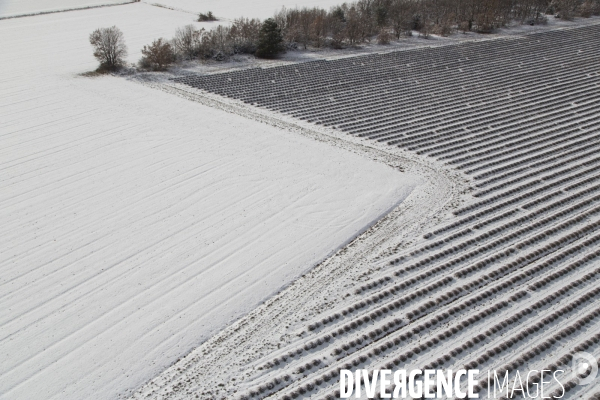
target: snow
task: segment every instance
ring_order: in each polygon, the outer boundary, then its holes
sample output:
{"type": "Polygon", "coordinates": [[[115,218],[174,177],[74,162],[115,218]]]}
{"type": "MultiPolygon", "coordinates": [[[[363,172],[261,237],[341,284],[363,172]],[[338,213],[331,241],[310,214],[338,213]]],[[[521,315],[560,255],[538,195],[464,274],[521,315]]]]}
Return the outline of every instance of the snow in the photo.
{"type": "MultiPolygon", "coordinates": [[[[244,79],[244,73],[224,74],[208,79],[182,79],[179,87],[171,82],[159,82],[160,89],[222,102],[243,115],[255,114],[282,123],[297,124],[339,146],[361,146],[397,159],[402,168],[430,181],[419,185],[401,205],[349,245],[228,328],[224,329],[139,389],[130,399],[337,398],[339,369],[480,369],[477,378],[483,383],[489,370],[510,370],[510,386],[517,371],[524,377],[534,370],[563,369],[568,373],[559,377],[565,385],[571,366],[566,354],[584,350],[600,361],[600,261],[600,231],[598,134],[600,125],[597,111],[600,83],[598,71],[600,30],[595,19],[571,30],[566,23],[540,34],[419,51],[324,62],[308,67],[286,65],[252,74],[252,80],[244,79]],[[275,101],[265,102],[256,87],[291,76],[290,80],[273,90],[275,101]],[[362,130],[380,141],[356,138],[362,130]],[[297,119],[320,119],[320,126],[297,119]],[[406,71],[406,57],[417,54],[406,71]],[[339,115],[351,116],[352,121],[337,121],[339,115]],[[403,83],[392,84],[401,70],[403,83]],[[343,98],[343,103],[327,102],[327,98],[343,98]]],[[[579,386],[575,386],[564,398],[591,398],[598,385],[579,386]]],[[[550,384],[545,393],[559,389],[559,384],[550,384]]]]}
{"type": "Polygon", "coordinates": [[[225,326],[251,310],[334,251],[403,200],[419,182],[408,175],[339,148],[190,101],[117,77],[85,77],[78,75],[96,67],[87,38],[95,27],[117,25],[124,33],[133,63],[139,56],[139,49],[156,37],[170,37],[176,28],[192,22],[191,15],[140,3],[129,5],[0,21],[0,47],[4,50],[0,71],[0,238],[0,399],[111,399],[142,384],[225,326]]]}
{"type": "Polygon", "coordinates": [[[77,9],[89,7],[96,7],[104,5],[111,5],[116,4],[125,3],[129,0],[0,0],[0,17],[10,17],[35,14],[52,12],[56,11],[77,9]]]}
{"type": "Polygon", "coordinates": [[[306,8],[318,7],[328,10],[332,7],[344,3],[337,0],[257,0],[252,1],[242,0],[202,0],[142,0],[149,4],[157,4],[179,10],[195,13],[206,13],[210,11],[218,18],[222,18],[232,20],[240,17],[265,19],[271,17],[284,6],[287,8],[306,8]]]}

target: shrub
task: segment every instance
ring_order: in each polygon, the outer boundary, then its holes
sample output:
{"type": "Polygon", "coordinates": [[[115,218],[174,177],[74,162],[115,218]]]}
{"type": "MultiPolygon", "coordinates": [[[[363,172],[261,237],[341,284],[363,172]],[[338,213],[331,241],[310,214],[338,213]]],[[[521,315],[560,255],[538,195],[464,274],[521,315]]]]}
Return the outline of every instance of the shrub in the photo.
{"type": "Polygon", "coordinates": [[[204,22],[217,21],[217,19],[210,10],[209,12],[208,10],[208,14],[200,13],[198,18],[198,22],[204,22]]]}
{"type": "Polygon", "coordinates": [[[262,58],[274,58],[280,53],[284,51],[283,38],[280,29],[277,24],[273,19],[269,18],[262,25],[259,34],[256,55],[262,58]]]}
{"type": "Polygon", "coordinates": [[[390,32],[384,29],[383,31],[382,29],[378,36],[378,44],[385,45],[389,44],[392,38],[392,34],[390,34],[390,32]]]}
{"type": "Polygon", "coordinates": [[[166,69],[168,65],[175,61],[175,55],[172,46],[166,41],[161,38],[154,40],[150,46],[145,46],[142,50],[143,57],[140,61],[140,66],[147,68],[160,71],[166,69]]]}
{"type": "Polygon", "coordinates": [[[435,33],[436,33],[442,36],[449,36],[452,32],[452,25],[448,22],[450,21],[444,21],[439,24],[435,26],[435,33]]]}
{"type": "Polygon", "coordinates": [[[94,49],[94,56],[101,64],[97,71],[112,71],[117,69],[124,65],[124,59],[127,55],[127,49],[122,32],[115,26],[108,28],[100,28],[93,31],[89,38],[90,42],[94,49]]]}

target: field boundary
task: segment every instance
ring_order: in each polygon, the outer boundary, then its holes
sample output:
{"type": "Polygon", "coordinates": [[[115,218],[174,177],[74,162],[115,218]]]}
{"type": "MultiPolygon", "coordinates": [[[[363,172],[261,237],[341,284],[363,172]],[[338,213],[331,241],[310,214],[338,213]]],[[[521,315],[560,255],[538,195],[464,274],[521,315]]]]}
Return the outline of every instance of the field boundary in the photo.
{"type": "Polygon", "coordinates": [[[447,176],[451,176],[455,179],[461,177],[465,187],[469,186],[470,179],[462,173],[457,173],[452,169],[442,163],[413,155],[409,153],[401,152],[392,147],[375,142],[363,140],[331,129],[323,128],[319,129],[312,125],[284,115],[279,115],[267,110],[254,107],[233,99],[224,98],[220,96],[182,84],[157,80],[148,80],[139,75],[132,79],[145,86],[161,90],[195,102],[249,118],[286,130],[296,132],[321,142],[326,142],[367,157],[374,161],[382,162],[393,168],[403,170],[403,163],[415,163],[437,175],[441,174],[447,176]]]}
{"type": "MultiPolygon", "coordinates": [[[[428,369],[478,369],[482,380],[492,370],[516,375],[543,369],[572,368],[568,365],[574,353],[589,349],[590,356],[600,356],[600,311],[596,297],[600,295],[600,180],[599,133],[600,74],[598,70],[600,25],[553,30],[494,43],[479,42],[436,49],[428,48],[409,53],[361,56],[352,59],[242,71],[206,76],[182,75],[171,83],[163,76],[141,75],[137,78],[174,94],[314,138],[423,177],[399,207],[330,258],[315,267],[247,315],[207,341],[134,393],[132,398],[187,399],[195,393],[197,398],[272,399],[318,398],[332,400],[341,396],[337,385],[340,369],[428,369]],[[457,205],[469,191],[473,195],[461,207],[457,205]],[[472,188],[461,191],[462,181],[472,188]],[[577,319],[576,324],[555,332],[577,319]]],[[[578,398],[590,393],[575,380],[552,385],[554,399],[562,397],[559,386],[573,388],[578,398]]],[[[491,390],[479,385],[475,392],[491,390]]]]}
{"type": "Polygon", "coordinates": [[[35,13],[20,14],[18,15],[0,17],[0,20],[6,20],[11,19],[28,17],[59,13],[65,12],[86,10],[100,8],[125,5],[135,3],[139,1],[135,0],[129,0],[120,3],[99,5],[82,7],[70,8],[58,10],[47,11],[43,11],[35,13]]]}
{"type": "MultiPolygon", "coordinates": [[[[219,365],[216,361],[225,357],[237,364],[236,356],[245,357],[232,343],[246,343],[254,337],[253,329],[259,326],[264,329],[277,324],[283,315],[313,315],[320,307],[313,299],[328,290],[332,296],[343,296],[349,283],[363,280],[366,273],[385,268],[385,264],[374,265],[373,260],[385,258],[388,252],[411,246],[413,241],[433,226],[462,200],[470,184],[464,176],[434,161],[402,152],[394,148],[376,143],[364,141],[348,135],[323,128],[305,126],[302,122],[264,110],[183,85],[166,81],[138,79],[134,81],[146,86],[215,108],[239,115],[355,153],[413,175],[420,174],[421,181],[397,204],[317,263],[309,267],[304,274],[280,289],[261,304],[194,348],[184,353],[178,361],[153,378],[131,392],[122,394],[123,398],[141,398],[156,389],[165,387],[177,380],[180,375],[178,369],[187,370],[201,358],[210,359],[207,365],[219,365]],[[432,196],[432,191],[444,192],[446,195],[432,196]],[[306,301],[294,302],[299,298],[305,298],[306,301]],[[332,282],[345,282],[336,286],[332,282]]],[[[206,377],[217,371],[207,371],[206,377]]],[[[218,382],[212,382],[215,388],[218,382]]]]}
{"type": "Polygon", "coordinates": [[[192,11],[187,10],[175,7],[168,6],[160,3],[154,2],[143,1],[143,3],[148,5],[165,9],[173,11],[176,11],[190,14],[198,16],[197,15],[197,13],[192,11]]]}

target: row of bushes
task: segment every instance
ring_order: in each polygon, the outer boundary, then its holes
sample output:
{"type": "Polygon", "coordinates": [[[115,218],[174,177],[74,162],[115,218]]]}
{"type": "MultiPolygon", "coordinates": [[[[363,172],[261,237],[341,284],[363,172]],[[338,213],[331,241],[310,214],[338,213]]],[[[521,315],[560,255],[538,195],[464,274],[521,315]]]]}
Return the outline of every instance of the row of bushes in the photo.
{"type": "Polygon", "coordinates": [[[169,41],[162,39],[155,40],[150,46],[144,46],[142,52],[143,56],[139,63],[142,68],[158,70],[163,70],[167,65],[176,61],[198,59],[207,59],[211,58],[221,61],[234,54],[244,53],[251,54],[264,58],[272,58],[284,50],[281,31],[273,19],[268,19],[262,23],[256,19],[247,19],[241,18],[234,21],[232,25],[228,27],[220,25],[213,30],[197,29],[191,24],[178,29],[173,39],[169,41]]]}
{"type": "MultiPolygon", "coordinates": [[[[149,45],[143,47],[139,66],[144,69],[163,70],[169,65],[177,61],[204,58],[213,58],[217,60],[223,60],[232,54],[241,53],[250,53],[265,58],[272,58],[284,50],[282,33],[273,19],[268,19],[262,23],[256,19],[248,19],[240,18],[228,27],[221,26],[209,31],[196,29],[192,24],[177,29],[175,36],[171,41],[161,38],[155,40],[149,45]]],[[[94,55],[100,63],[99,71],[106,71],[118,69],[124,65],[127,54],[127,49],[122,32],[114,25],[113,27],[96,29],[90,36],[89,40],[94,49],[94,55]]]]}
{"type": "MultiPolygon", "coordinates": [[[[211,30],[196,29],[192,24],[179,29],[172,40],[158,39],[142,50],[143,56],[139,63],[142,68],[160,70],[172,63],[180,60],[207,59],[224,60],[235,54],[254,54],[259,57],[271,58],[288,49],[315,47],[340,48],[373,41],[384,44],[415,31],[426,38],[432,33],[444,35],[457,31],[490,32],[513,21],[531,24],[545,23],[547,13],[569,20],[577,15],[587,17],[600,14],[600,0],[370,0],[359,0],[326,10],[321,8],[283,9],[272,18],[262,21],[256,19],[238,18],[229,26],[220,25],[211,30]]],[[[116,27],[105,29],[104,35],[110,39],[102,38],[101,30],[94,31],[90,39],[103,68],[115,68],[122,60],[126,52],[120,32],[116,27]],[[120,56],[115,59],[116,53],[105,49],[110,46],[121,48],[120,56]]],[[[199,21],[215,21],[215,16],[210,12],[199,15],[199,21]]]]}

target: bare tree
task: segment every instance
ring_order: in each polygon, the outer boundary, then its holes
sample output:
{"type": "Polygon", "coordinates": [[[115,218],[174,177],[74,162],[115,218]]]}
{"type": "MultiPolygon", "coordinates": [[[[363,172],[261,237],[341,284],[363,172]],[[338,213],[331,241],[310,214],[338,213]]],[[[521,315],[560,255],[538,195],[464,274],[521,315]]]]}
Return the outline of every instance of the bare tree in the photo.
{"type": "MultiPolygon", "coordinates": [[[[375,40],[381,44],[388,44],[394,35],[398,40],[403,34],[411,36],[413,31],[418,31],[420,37],[427,37],[431,34],[448,35],[456,30],[464,31],[490,32],[513,21],[532,24],[542,23],[546,20],[545,11],[557,9],[565,19],[576,13],[585,16],[600,12],[600,0],[354,0],[332,8],[328,11],[318,7],[297,9],[281,8],[273,18],[288,48],[300,45],[307,49],[309,45],[319,47],[328,45],[334,48],[341,48],[345,45],[354,45],[375,40]]],[[[211,30],[197,30],[191,25],[178,29],[171,44],[179,58],[224,60],[235,54],[255,54],[258,47],[262,22],[257,19],[238,18],[229,26],[219,26],[211,30]]]]}
{"type": "Polygon", "coordinates": [[[281,29],[281,32],[285,41],[290,44],[295,43],[299,40],[301,34],[300,29],[300,10],[296,9],[282,9],[281,13],[281,18],[279,19],[282,23],[284,28],[281,29]]]}
{"type": "Polygon", "coordinates": [[[407,33],[411,31],[411,18],[414,12],[415,6],[411,0],[393,0],[390,6],[389,19],[391,23],[392,28],[398,40],[402,34],[407,33]]]}
{"type": "Polygon", "coordinates": [[[158,40],[154,40],[150,46],[144,46],[141,52],[143,56],[139,64],[147,68],[151,68],[154,70],[165,70],[167,66],[175,61],[175,55],[171,45],[166,40],[159,38],[158,40]]]}
{"type": "Polygon", "coordinates": [[[235,20],[229,30],[228,39],[231,44],[234,53],[254,53],[256,50],[256,45],[258,41],[261,24],[260,20],[256,19],[240,18],[235,20]]]}
{"type": "Polygon", "coordinates": [[[281,31],[282,35],[289,40],[288,36],[289,36],[287,31],[290,29],[289,24],[290,18],[290,14],[293,14],[290,9],[288,9],[283,5],[280,11],[276,12],[273,18],[272,18],[276,23],[281,31]]]}
{"type": "Polygon", "coordinates": [[[361,24],[361,17],[358,11],[353,4],[346,13],[346,23],[344,31],[345,33],[345,37],[351,45],[356,44],[361,38],[362,29],[361,24]]]}
{"type": "Polygon", "coordinates": [[[577,9],[579,5],[579,0],[559,0],[555,2],[555,3],[559,11],[560,18],[567,20],[572,20],[577,9]]]}
{"type": "Polygon", "coordinates": [[[325,10],[315,8],[314,13],[315,13],[314,20],[311,25],[311,35],[314,41],[315,47],[321,47],[325,43],[328,31],[327,14],[325,10]]]}
{"type": "Polygon", "coordinates": [[[545,19],[543,14],[548,7],[548,2],[545,0],[522,0],[515,3],[513,7],[513,15],[515,19],[522,23],[534,24],[539,23],[543,23],[545,19]]]}
{"type": "Polygon", "coordinates": [[[298,20],[299,30],[298,28],[299,36],[299,40],[305,50],[311,39],[311,24],[315,18],[315,10],[311,10],[304,8],[300,11],[298,20]]]}
{"type": "Polygon", "coordinates": [[[229,28],[219,25],[218,27],[211,31],[211,42],[213,46],[220,58],[225,58],[233,53],[232,43],[228,40],[229,32],[229,28]]]}
{"type": "Polygon", "coordinates": [[[99,70],[114,70],[124,65],[127,54],[127,49],[122,32],[115,26],[108,28],[100,28],[93,31],[89,38],[90,42],[94,49],[94,56],[100,63],[99,70]]]}
{"type": "Polygon", "coordinates": [[[359,41],[362,42],[366,41],[370,41],[371,36],[377,32],[377,29],[375,29],[376,21],[375,9],[373,0],[359,0],[355,5],[356,10],[358,14],[358,21],[359,41]]]}
{"type": "Polygon", "coordinates": [[[589,18],[593,15],[600,15],[600,0],[586,0],[580,7],[580,15],[585,18],[589,18]]]}
{"type": "Polygon", "coordinates": [[[199,31],[192,25],[188,25],[177,29],[173,42],[174,51],[184,59],[193,59],[198,55],[201,35],[204,29],[199,31]]]}
{"type": "Polygon", "coordinates": [[[346,20],[347,6],[344,2],[343,6],[339,6],[332,9],[328,15],[328,21],[327,23],[329,30],[331,38],[331,46],[334,48],[342,48],[345,37],[345,28],[346,20]]]}

